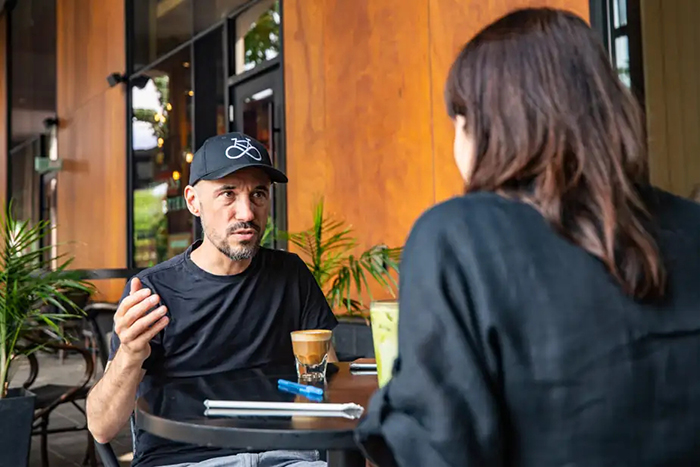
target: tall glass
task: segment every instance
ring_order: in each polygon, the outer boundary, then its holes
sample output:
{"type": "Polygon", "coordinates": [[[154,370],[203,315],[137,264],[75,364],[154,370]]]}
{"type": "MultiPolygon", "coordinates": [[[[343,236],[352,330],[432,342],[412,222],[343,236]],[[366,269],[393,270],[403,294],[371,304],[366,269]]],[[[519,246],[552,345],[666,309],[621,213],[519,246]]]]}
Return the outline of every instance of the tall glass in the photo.
{"type": "Polygon", "coordinates": [[[375,354],[377,365],[378,383],[380,387],[384,386],[391,378],[393,365],[398,353],[398,326],[399,310],[398,301],[394,300],[382,300],[378,301],[373,301],[370,305],[370,316],[375,354]]]}

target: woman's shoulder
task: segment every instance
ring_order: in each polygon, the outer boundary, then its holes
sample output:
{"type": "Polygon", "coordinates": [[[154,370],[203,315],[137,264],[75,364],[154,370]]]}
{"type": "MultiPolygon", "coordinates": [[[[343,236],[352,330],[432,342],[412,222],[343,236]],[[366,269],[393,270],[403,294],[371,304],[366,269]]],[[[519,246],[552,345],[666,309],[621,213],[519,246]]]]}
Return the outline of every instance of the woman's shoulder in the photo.
{"type": "Polygon", "coordinates": [[[477,192],[455,197],[439,203],[426,210],[418,219],[414,226],[414,231],[425,229],[435,232],[442,232],[457,231],[463,234],[467,231],[474,231],[487,232],[492,230],[501,231],[505,229],[522,228],[530,224],[542,225],[544,219],[532,206],[522,201],[489,192],[477,192]]]}

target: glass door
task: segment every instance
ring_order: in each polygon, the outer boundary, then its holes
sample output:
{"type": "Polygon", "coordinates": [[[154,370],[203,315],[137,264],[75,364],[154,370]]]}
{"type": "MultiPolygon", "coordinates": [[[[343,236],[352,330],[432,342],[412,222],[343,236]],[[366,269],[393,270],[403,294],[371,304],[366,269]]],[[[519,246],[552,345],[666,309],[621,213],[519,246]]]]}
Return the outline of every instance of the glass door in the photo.
{"type": "MultiPolygon", "coordinates": [[[[229,117],[231,130],[241,132],[258,140],[267,148],[274,166],[284,172],[286,167],[283,148],[282,127],[283,112],[281,78],[281,70],[278,66],[230,87],[230,96],[229,117]]],[[[271,216],[277,230],[286,230],[286,189],[284,185],[273,185],[271,216]]],[[[272,246],[280,248],[279,242],[274,242],[272,246]]]]}

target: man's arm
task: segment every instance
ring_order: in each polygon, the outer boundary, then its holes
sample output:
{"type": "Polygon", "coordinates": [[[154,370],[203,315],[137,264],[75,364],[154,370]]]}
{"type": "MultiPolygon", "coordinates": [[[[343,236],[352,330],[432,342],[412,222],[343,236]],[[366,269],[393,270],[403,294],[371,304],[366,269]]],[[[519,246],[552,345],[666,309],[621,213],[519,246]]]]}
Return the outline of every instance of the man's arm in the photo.
{"type": "Polygon", "coordinates": [[[138,387],[144,376],[145,372],[139,364],[135,364],[128,359],[123,357],[123,353],[118,351],[114,359],[107,364],[104,375],[92,389],[88,396],[86,405],[88,428],[97,442],[106,443],[113,439],[127,422],[134,408],[134,404],[138,387]]]}
{"type": "Polygon", "coordinates": [[[159,301],[159,297],[151,293],[150,289],[143,288],[139,279],[132,279],[130,293],[121,303],[115,315],[115,333],[119,336],[120,344],[114,357],[106,366],[104,375],[88,394],[86,409],[88,428],[97,442],[102,443],[109,442],[127,422],[134,408],[138,387],[146,372],[141,368],[151,352],[150,342],[167,324],[166,307],[162,306],[148,313],[159,301]]]}

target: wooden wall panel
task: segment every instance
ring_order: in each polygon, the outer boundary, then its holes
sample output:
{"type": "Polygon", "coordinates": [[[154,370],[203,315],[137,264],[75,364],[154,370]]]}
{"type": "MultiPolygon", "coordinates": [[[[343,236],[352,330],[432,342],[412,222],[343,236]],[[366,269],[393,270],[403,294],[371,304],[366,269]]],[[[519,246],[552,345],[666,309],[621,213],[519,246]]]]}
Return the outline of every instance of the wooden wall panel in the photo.
{"type": "Polygon", "coordinates": [[[70,76],[71,80],[65,79],[59,84],[58,107],[65,113],[71,113],[92,99],[106,92],[109,86],[106,80],[107,75],[113,72],[123,72],[125,65],[125,41],[124,6],[122,1],[78,0],[57,0],[57,70],[59,79],[70,76]]]}
{"type": "Polygon", "coordinates": [[[7,77],[6,44],[7,30],[6,13],[0,13],[0,209],[2,213],[1,217],[4,215],[8,182],[7,175],[8,177],[7,150],[8,145],[7,110],[8,101],[7,84],[7,77]]]}
{"type": "MultiPolygon", "coordinates": [[[[325,22],[321,20],[325,15],[325,2],[304,2],[300,0],[285,0],[283,13],[284,29],[284,71],[286,118],[287,172],[290,182],[287,187],[288,205],[288,228],[293,231],[301,230],[307,227],[311,219],[310,213],[316,198],[327,189],[333,166],[333,159],[326,156],[326,141],[324,132],[326,119],[324,40],[325,22]],[[308,163],[309,170],[304,170],[308,163]]],[[[326,196],[329,203],[333,196],[326,196]]]]}
{"type": "Polygon", "coordinates": [[[433,202],[432,149],[430,117],[430,96],[427,15],[426,0],[408,0],[398,9],[393,2],[370,0],[309,2],[302,0],[286,0],[284,6],[286,103],[287,107],[287,168],[290,181],[288,189],[290,230],[298,230],[310,226],[313,203],[318,196],[325,195],[329,210],[352,224],[363,246],[384,242],[390,245],[401,245],[415,218],[433,202]]]}
{"type": "Polygon", "coordinates": [[[642,4],[641,15],[643,42],[643,51],[646,111],[649,147],[649,158],[651,179],[654,184],[665,189],[671,189],[670,171],[666,155],[667,139],[666,129],[667,121],[665,96],[661,91],[664,87],[664,79],[663,58],[664,50],[662,41],[663,29],[661,18],[661,0],[644,0],[642,4]]]}
{"type": "Polygon", "coordinates": [[[642,0],[642,24],[647,115],[649,136],[651,173],[653,182],[663,188],[682,196],[688,196],[694,187],[700,183],[700,81],[700,32],[696,26],[700,16],[700,2],[681,0],[642,0]]]}
{"type": "Polygon", "coordinates": [[[321,194],[325,195],[329,209],[353,224],[363,245],[385,242],[391,245],[402,245],[413,222],[431,204],[462,192],[462,183],[452,158],[453,129],[444,109],[443,90],[448,69],[460,47],[483,26],[516,7],[546,5],[569,9],[588,18],[588,0],[404,0],[398,9],[392,0],[284,0],[284,40],[286,103],[289,229],[297,230],[310,226],[313,201],[321,194]]]}
{"type": "Polygon", "coordinates": [[[455,166],[453,155],[454,126],[447,115],[443,97],[445,83],[450,66],[463,46],[485,26],[511,11],[518,8],[547,6],[569,10],[587,19],[589,15],[589,0],[474,0],[470,1],[458,0],[429,0],[430,20],[432,103],[434,142],[436,202],[449,198],[463,192],[463,182],[455,166]]]}
{"type": "MultiPolygon", "coordinates": [[[[59,157],[64,160],[64,170],[59,173],[57,191],[58,239],[75,257],[74,267],[94,269],[126,267],[126,128],[125,88],[121,85],[110,89],[105,78],[112,72],[123,72],[125,63],[124,11],[123,2],[106,2],[102,0],[57,0],[57,113],[59,117],[58,148],[59,157]]],[[[98,285],[104,299],[117,300],[121,294],[124,281],[105,281],[98,285]]]]}

